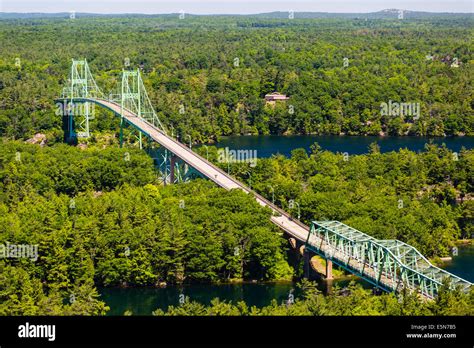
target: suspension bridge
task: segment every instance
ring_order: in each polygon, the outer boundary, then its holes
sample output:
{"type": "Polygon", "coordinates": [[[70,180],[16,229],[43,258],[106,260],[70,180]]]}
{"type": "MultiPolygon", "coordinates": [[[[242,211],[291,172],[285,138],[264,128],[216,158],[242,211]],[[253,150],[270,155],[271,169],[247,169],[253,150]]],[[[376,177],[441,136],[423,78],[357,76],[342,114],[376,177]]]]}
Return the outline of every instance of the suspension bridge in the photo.
{"type": "Polygon", "coordinates": [[[297,241],[303,246],[302,253],[308,254],[312,252],[326,258],[327,272],[332,269],[332,262],[371,283],[384,291],[400,293],[403,289],[417,293],[424,299],[434,299],[443,283],[447,278],[451,288],[459,288],[466,293],[472,287],[470,282],[433,265],[415,248],[398,240],[379,240],[337,221],[313,221],[310,227],[297,220],[265,198],[252,190],[168,134],[166,127],[159,119],[151,103],[142,80],[140,70],[123,70],[120,93],[106,95],[99,89],[90,71],[87,61],[83,60],[73,60],[68,83],[63,89],[61,97],[55,101],[62,104],[66,141],[76,137],[90,137],[91,105],[98,105],[111,111],[120,118],[120,142],[122,147],[123,139],[123,127],[127,124],[137,130],[140,147],[142,147],[142,134],[158,144],[165,152],[160,168],[163,173],[163,183],[176,182],[179,169],[177,162],[181,161],[221,187],[227,190],[239,189],[252,196],[262,206],[272,210],[271,221],[287,233],[295,246],[297,241]],[[85,106],[75,112],[77,103],[85,106]]]}

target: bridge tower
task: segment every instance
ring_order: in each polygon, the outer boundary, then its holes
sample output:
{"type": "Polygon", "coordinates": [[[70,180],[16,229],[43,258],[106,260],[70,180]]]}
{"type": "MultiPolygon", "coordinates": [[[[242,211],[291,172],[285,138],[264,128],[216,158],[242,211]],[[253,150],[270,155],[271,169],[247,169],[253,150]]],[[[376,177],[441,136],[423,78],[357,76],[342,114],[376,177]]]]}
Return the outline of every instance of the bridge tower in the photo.
{"type": "MultiPolygon", "coordinates": [[[[123,129],[126,124],[123,114],[124,110],[131,111],[140,118],[145,120],[161,130],[166,134],[167,132],[165,128],[159,119],[155,112],[148,95],[141,76],[140,69],[134,70],[123,70],[122,75],[121,91],[120,96],[121,115],[120,128],[120,146],[123,147],[123,129]]],[[[163,176],[162,179],[164,184],[187,180],[190,176],[195,174],[188,166],[177,159],[175,155],[163,148],[158,149],[146,149],[154,159],[156,164],[163,176]]],[[[142,137],[142,133],[138,130],[138,138],[140,149],[143,149],[142,137]]]]}
{"type": "Polygon", "coordinates": [[[86,59],[78,60],[73,59],[72,62],[68,83],[63,89],[62,95],[63,127],[65,134],[65,142],[71,142],[75,141],[77,137],[82,138],[87,138],[91,135],[89,126],[90,120],[94,118],[94,104],[89,102],[81,102],[81,99],[96,98],[103,98],[103,94],[97,85],[91,73],[86,59]]]}
{"type": "MultiPolygon", "coordinates": [[[[166,131],[155,112],[144,86],[139,69],[134,70],[123,70],[122,74],[121,93],[121,117],[120,140],[120,144],[123,145],[123,129],[124,123],[123,114],[123,110],[126,109],[136,114],[138,117],[143,119],[157,127],[165,133],[166,131]]],[[[140,148],[142,148],[142,133],[139,131],[139,138],[140,148]]]]}
{"type": "MultiPolygon", "coordinates": [[[[55,100],[61,106],[63,118],[63,124],[65,143],[77,143],[77,138],[86,138],[90,136],[90,122],[94,117],[94,107],[95,103],[107,102],[119,107],[113,111],[120,119],[120,146],[123,147],[124,137],[124,129],[130,122],[123,117],[126,111],[130,112],[153,126],[163,133],[167,134],[167,130],[163,125],[155,112],[143,82],[140,69],[132,70],[123,70],[121,84],[116,94],[110,93],[107,98],[98,87],[91,73],[86,59],[77,60],[72,59],[70,74],[66,85],[63,89],[61,98],[55,100]]],[[[200,173],[193,169],[163,146],[153,147],[153,141],[145,143],[145,149],[152,157],[156,165],[162,174],[162,179],[165,184],[174,182],[185,181],[200,175],[200,173]]],[[[138,131],[137,137],[140,149],[144,148],[142,131],[132,126],[131,130],[133,135],[138,131]]]]}

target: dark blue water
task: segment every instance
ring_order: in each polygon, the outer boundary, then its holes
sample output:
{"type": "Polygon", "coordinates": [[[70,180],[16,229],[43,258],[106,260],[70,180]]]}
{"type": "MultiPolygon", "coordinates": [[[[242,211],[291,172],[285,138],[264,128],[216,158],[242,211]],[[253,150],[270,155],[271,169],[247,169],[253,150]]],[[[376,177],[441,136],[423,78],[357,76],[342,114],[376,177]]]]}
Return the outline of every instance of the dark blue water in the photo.
{"type": "Polygon", "coordinates": [[[458,152],[464,147],[471,150],[474,146],[474,137],[440,137],[436,138],[418,137],[400,137],[356,136],[326,136],[306,135],[302,136],[236,136],[224,137],[215,145],[218,147],[239,150],[257,150],[258,157],[265,158],[278,153],[289,157],[292,149],[303,148],[310,152],[310,146],[316,142],[325,150],[342,153],[346,152],[351,155],[367,153],[369,145],[374,142],[377,142],[382,152],[398,151],[399,149],[404,148],[417,152],[423,150],[426,143],[444,144],[453,151],[458,152]]]}
{"type": "Polygon", "coordinates": [[[462,278],[471,282],[474,282],[474,245],[466,245],[458,247],[458,256],[454,256],[452,260],[444,264],[442,268],[462,278]]]}
{"type": "MultiPolygon", "coordinates": [[[[287,282],[283,283],[260,283],[226,284],[219,285],[213,284],[206,284],[190,285],[181,287],[171,286],[164,288],[103,288],[99,290],[102,300],[111,308],[107,315],[122,315],[127,311],[131,311],[133,315],[151,315],[153,311],[159,308],[165,310],[171,305],[178,307],[181,293],[191,300],[207,305],[215,298],[235,303],[242,300],[249,306],[263,307],[269,305],[273,299],[280,304],[288,299],[291,292],[296,298],[300,297],[295,283],[287,282]]],[[[459,247],[459,254],[450,262],[443,264],[443,268],[469,281],[474,282],[474,245],[459,247]]],[[[351,280],[355,280],[365,288],[372,288],[370,284],[357,278],[335,280],[330,284],[318,281],[318,288],[324,292],[330,291],[331,286],[345,287],[351,280]]]]}
{"type": "MultiPolygon", "coordinates": [[[[165,288],[144,287],[140,288],[100,288],[101,299],[111,308],[107,315],[122,315],[127,311],[131,311],[133,315],[151,315],[153,311],[159,308],[166,311],[169,306],[180,306],[180,295],[188,296],[190,301],[195,301],[208,306],[214,298],[218,298],[222,301],[231,302],[235,304],[240,301],[244,301],[249,307],[254,306],[259,308],[270,305],[274,299],[279,304],[286,302],[291,294],[297,299],[302,296],[295,282],[276,282],[274,283],[246,283],[224,284],[198,284],[182,286],[169,286],[165,288]]],[[[337,279],[329,283],[322,281],[317,282],[319,290],[326,294],[336,286],[340,288],[346,287],[351,281],[355,281],[369,290],[373,286],[353,276],[341,279],[337,279]]]]}
{"type": "Polygon", "coordinates": [[[224,284],[220,285],[210,284],[190,285],[182,287],[173,286],[169,286],[165,288],[110,288],[100,289],[101,298],[111,309],[107,315],[123,315],[125,311],[129,310],[135,315],[151,315],[153,311],[159,308],[166,310],[170,305],[179,306],[180,296],[182,294],[191,300],[208,305],[215,298],[219,298],[220,300],[231,301],[235,304],[239,301],[245,301],[248,306],[254,306],[261,307],[269,305],[274,298],[280,304],[288,299],[290,292],[295,294],[295,284],[289,282],[283,283],[264,283],[224,284]]]}

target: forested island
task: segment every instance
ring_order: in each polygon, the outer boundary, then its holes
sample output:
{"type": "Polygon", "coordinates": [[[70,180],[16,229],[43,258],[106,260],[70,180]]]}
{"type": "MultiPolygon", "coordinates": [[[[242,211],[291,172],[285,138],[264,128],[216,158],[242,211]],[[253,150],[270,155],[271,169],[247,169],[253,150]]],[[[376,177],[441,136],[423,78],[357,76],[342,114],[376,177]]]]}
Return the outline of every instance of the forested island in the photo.
{"type": "MultiPolygon", "coordinates": [[[[435,301],[422,303],[410,293],[376,295],[354,283],[327,296],[320,293],[312,282],[304,280],[300,263],[290,262],[292,251],[282,232],[269,221],[272,212],[239,190],[227,191],[202,178],[174,185],[164,185],[151,157],[138,147],[130,131],[126,129],[124,149],[118,146],[119,117],[96,107],[91,125],[93,136],[74,146],[64,144],[61,116],[54,101],[66,82],[71,57],[86,57],[99,84],[109,89],[117,85],[122,69],[140,68],[150,99],[160,119],[173,134],[199,144],[217,141],[220,136],[246,134],[286,134],[473,136],[473,83],[472,29],[463,16],[399,20],[366,18],[285,19],[244,16],[191,16],[183,20],[170,16],[144,16],[1,19],[0,29],[0,243],[38,244],[38,259],[0,258],[0,315],[105,315],[109,309],[99,296],[98,287],[156,287],[181,284],[297,280],[303,296],[293,304],[273,303],[265,308],[250,308],[243,303],[213,302],[209,307],[189,300],[166,311],[156,309],[157,315],[474,315],[474,290],[467,294],[444,287],[435,301]],[[419,103],[419,115],[394,115],[381,113],[381,103],[419,103]],[[266,94],[280,92],[290,99],[272,104],[265,101],[266,94]]],[[[285,210],[309,225],[314,220],[339,220],[379,239],[398,239],[410,244],[436,263],[448,256],[460,240],[469,241],[474,236],[473,220],[474,150],[455,151],[428,143],[420,153],[407,150],[382,153],[375,142],[363,156],[324,151],[316,142],[309,151],[294,149],[291,157],[273,156],[250,163],[221,163],[215,146],[192,148],[285,210]],[[299,211],[288,203],[297,200],[299,211]]]]}

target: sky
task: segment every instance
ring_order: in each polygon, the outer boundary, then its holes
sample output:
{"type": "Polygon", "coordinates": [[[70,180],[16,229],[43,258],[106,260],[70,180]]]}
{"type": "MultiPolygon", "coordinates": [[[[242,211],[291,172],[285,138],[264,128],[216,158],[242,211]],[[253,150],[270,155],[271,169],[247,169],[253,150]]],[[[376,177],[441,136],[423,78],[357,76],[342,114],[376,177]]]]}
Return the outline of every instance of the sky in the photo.
{"type": "Polygon", "coordinates": [[[118,13],[143,13],[147,14],[168,13],[176,13],[181,12],[197,14],[243,14],[279,11],[312,12],[357,12],[361,13],[368,12],[374,12],[385,9],[392,8],[418,11],[441,12],[463,12],[473,13],[474,0],[0,0],[0,12],[44,12],[48,13],[63,12],[118,13]]]}

